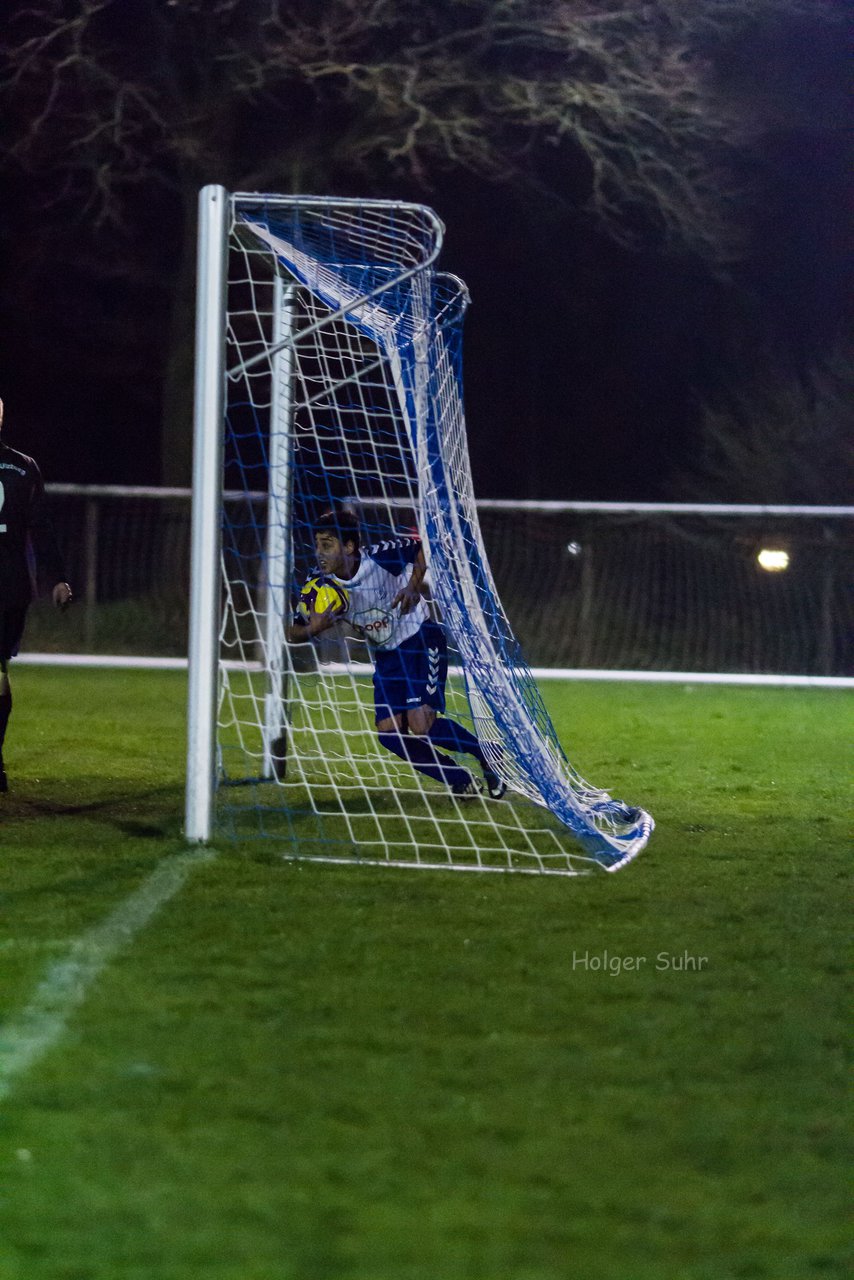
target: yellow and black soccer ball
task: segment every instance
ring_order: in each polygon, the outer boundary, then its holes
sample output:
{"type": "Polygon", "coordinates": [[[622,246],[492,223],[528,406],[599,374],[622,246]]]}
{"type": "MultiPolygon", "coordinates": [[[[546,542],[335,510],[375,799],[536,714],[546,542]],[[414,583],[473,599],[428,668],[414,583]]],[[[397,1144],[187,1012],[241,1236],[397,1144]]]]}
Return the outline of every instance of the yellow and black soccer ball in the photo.
{"type": "Polygon", "coordinates": [[[345,614],[349,604],[349,594],[346,589],[326,577],[316,576],[309,579],[301,589],[296,615],[307,622],[312,613],[322,614],[331,609],[334,614],[345,614]]]}

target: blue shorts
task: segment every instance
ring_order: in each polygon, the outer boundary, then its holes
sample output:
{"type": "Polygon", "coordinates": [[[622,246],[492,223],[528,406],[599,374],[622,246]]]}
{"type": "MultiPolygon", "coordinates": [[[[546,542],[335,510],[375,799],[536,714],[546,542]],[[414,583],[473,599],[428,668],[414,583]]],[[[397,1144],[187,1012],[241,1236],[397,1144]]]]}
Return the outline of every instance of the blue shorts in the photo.
{"type": "Polygon", "coordinates": [[[425,705],[440,713],[445,709],[445,689],[448,667],[447,644],[443,628],[435,622],[427,620],[415,635],[404,641],[396,648],[388,650],[377,650],[374,655],[375,666],[373,678],[376,723],[425,705]]]}

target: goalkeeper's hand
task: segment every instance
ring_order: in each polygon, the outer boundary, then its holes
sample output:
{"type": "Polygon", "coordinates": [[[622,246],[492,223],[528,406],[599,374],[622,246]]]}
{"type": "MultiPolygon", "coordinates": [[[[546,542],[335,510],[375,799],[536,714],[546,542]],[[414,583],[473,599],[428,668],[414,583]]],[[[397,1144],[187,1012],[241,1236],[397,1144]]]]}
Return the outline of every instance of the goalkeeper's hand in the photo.
{"type": "Polygon", "coordinates": [[[419,548],[408,583],[396,595],[392,601],[391,607],[400,606],[400,615],[406,615],[416,606],[423,594],[423,584],[427,569],[423,548],[419,548]]]}
{"type": "Polygon", "coordinates": [[[333,626],[339,619],[341,615],[341,610],[334,601],[322,612],[312,611],[307,622],[311,636],[317,635],[333,626]]]}
{"type": "Polygon", "coordinates": [[[421,591],[410,583],[398,592],[392,601],[391,607],[394,608],[399,605],[401,615],[407,615],[421,598],[421,591]]]}
{"type": "Polygon", "coordinates": [[[53,588],[52,593],[53,604],[63,612],[71,605],[73,598],[73,593],[69,584],[65,582],[57,582],[53,588]]]}
{"type": "Polygon", "coordinates": [[[333,602],[322,612],[312,612],[304,622],[296,622],[288,628],[287,637],[289,643],[296,644],[308,642],[324,631],[333,626],[340,616],[340,611],[333,602]]]}

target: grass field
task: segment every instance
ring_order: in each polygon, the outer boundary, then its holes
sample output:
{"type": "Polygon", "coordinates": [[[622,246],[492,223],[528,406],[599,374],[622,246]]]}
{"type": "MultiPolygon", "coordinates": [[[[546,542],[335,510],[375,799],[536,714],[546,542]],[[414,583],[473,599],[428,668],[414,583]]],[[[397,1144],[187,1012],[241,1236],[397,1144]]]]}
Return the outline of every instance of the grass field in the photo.
{"type": "Polygon", "coordinates": [[[658,826],[647,851],[621,874],[570,880],[286,864],[273,843],[188,852],[181,839],[184,679],[180,674],[17,668],[7,763],[12,791],[0,800],[2,924],[0,939],[0,1279],[15,1280],[797,1280],[843,1275],[845,1177],[846,855],[851,696],[840,692],[667,686],[545,685],[544,694],[575,762],[588,777],[654,812],[658,826]]]}

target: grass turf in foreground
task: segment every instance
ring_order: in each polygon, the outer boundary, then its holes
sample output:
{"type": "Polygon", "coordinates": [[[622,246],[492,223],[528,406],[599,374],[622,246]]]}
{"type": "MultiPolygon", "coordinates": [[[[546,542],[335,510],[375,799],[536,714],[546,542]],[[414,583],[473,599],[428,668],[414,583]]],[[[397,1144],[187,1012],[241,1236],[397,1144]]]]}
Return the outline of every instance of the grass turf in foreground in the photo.
{"type": "MultiPolygon", "coordinates": [[[[0,1278],[8,1280],[448,1280],[714,1280],[842,1275],[843,1097],[843,735],[850,698],[825,691],[547,685],[544,690],[573,762],[592,780],[652,809],[659,826],[642,858],[618,876],[569,881],[286,865],[271,848],[223,846],[99,976],[54,1049],[16,1080],[0,1110],[0,1278]]],[[[17,708],[8,753],[13,792],[3,800],[2,1009],[13,1026],[51,961],[133,892],[165,858],[180,857],[183,678],[168,674],[21,670],[16,671],[17,708]]]]}

